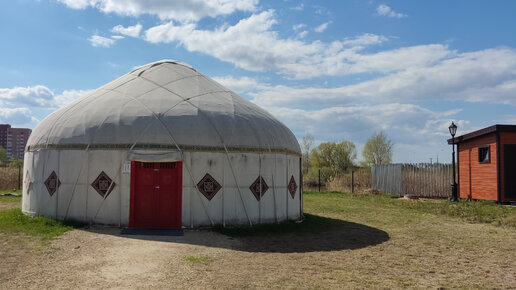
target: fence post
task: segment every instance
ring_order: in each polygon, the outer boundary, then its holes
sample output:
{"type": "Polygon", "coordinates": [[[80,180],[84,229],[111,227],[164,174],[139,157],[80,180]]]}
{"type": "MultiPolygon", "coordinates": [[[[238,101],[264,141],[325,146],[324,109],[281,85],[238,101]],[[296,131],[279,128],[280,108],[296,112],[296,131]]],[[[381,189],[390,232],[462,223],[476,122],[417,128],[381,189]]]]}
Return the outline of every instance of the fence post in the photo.
{"type": "Polygon", "coordinates": [[[351,193],[354,193],[354,172],[352,169],[352,182],[351,193]]]}
{"type": "Polygon", "coordinates": [[[21,188],[21,166],[19,163],[18,168],[18,190],[22,189],[21,188]]]}

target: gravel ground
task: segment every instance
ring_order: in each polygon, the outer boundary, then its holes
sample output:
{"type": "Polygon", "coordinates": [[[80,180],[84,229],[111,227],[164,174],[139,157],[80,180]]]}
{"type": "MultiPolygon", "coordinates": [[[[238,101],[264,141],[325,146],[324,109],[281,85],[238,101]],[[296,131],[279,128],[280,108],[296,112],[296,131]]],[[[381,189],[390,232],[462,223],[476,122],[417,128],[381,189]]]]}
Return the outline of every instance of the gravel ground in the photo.
{"type": "Polygon", "coordinates": [[[93,288],[112,289],[184,289],[285,288],[289,289],[324,288],[328,289],[343,288],[481,288],[516,289],[516,233],[513,229],[484,224],[471,224],[433,215],[421,215],[418,219],[403,227],[380,223],[376,228],[357,223],[342,221],[340,225],[328,232],[233,238],[211,231],[185,231],[185,236],[135,236],[121,235],[119,228],[97,227],[70,231],[59,237],[46,249],[37,251],[28,237],[12,234],[0,234],[0,257],[2,261],[0,275],[0,289],[89,289],[93,288]]]}

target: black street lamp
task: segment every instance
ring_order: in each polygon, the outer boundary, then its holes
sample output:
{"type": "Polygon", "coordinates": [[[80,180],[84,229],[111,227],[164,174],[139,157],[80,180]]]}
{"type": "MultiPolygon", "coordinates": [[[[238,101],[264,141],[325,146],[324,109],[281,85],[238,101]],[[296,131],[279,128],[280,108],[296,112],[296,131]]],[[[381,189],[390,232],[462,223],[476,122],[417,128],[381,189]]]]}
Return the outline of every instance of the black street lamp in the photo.
{"type": "Polygon", "coordinates": [[[452,194],[451,198],[449,199],[452,201],[458,201],[458,195],[456,179],[455,168],[455,146],[454,137],[456,133],[457,127],[453,122],[452,123],[449,127],[449,130],[452,137],[452,159],[453,175],[452,194]]]}

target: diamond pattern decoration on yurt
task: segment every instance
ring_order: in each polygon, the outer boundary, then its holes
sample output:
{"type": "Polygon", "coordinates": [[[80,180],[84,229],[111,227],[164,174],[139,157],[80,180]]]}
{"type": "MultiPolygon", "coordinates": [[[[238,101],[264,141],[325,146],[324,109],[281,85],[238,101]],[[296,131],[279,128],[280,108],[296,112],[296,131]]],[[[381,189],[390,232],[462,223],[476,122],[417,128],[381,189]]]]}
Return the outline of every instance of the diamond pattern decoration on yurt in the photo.
{"type": "Polygon", "coordinates": [[[60,180],[59,180],[55,171],[52,171],[52,172],[49,176],[44,183],[51,197],[55,193],[57,189],[61,184],[60,180]]]}
{"type": "Polygon", "coordinates": [[[288,185],[288,190],[293,198],[294,198],[296,193],[297,187],[297,185],[295,181],[294,177],[292,174],[290,181],[288,185]]]}
{"type": "Polygon", "coordinates": [[[108,175],[107,175],[103,170],[91,185],[103,198],[107,197],[116,185],[108,175]]]}
{"type": "Polygon", "coordinates": [[[32,184],[32,182],[29,171],[27,169],[24,182],[24,190],[25,188],[27,195],[29,192],[30,188],[32,184]]]}
{"type": "Polygon", "coordinates": [[[269,188],[262,176],[259,176],[253,183],[250,187],[250,189],[253,194],[258,201],[260,200],[261,196],[263,196],[268,189],[269,188]]]}
{"type": "Polygon", "coordinates": [[[207,173],[201,180],[197,185],[198,190],[209,200],[211,200],[222,187],[211,175],[207,173]]]}

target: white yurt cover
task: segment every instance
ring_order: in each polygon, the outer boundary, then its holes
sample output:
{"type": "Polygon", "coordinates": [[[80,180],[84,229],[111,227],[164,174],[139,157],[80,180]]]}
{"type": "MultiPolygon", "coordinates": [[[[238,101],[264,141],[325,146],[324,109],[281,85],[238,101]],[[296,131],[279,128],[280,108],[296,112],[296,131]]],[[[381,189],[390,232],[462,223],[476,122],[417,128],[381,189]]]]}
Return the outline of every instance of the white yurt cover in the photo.
{"type": "MultiPolygon", "coordinates": [[[[33,132],[28,141],[28,150],[49,149],[128,149],[136,160],[153,160],[149,150],[177,149],[178,151],[189,150],[216,151],[229,152],[233,151],[284,152],[300,155],[300,149],[296,138],[289,129],[267,112],[184,63],[168,60],[162,60],[138,68],[58,110],[42,121],[33,132]]],[[[177,160],[178,156],[173,154],[164,160],[177,160]]]]}

